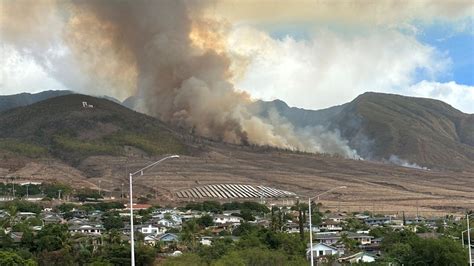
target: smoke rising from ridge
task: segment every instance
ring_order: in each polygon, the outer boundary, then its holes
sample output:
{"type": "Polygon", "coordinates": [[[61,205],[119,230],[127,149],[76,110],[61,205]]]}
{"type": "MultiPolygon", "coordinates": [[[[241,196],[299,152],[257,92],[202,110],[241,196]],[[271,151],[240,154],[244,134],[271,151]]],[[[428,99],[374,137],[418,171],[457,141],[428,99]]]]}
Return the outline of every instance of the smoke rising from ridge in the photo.
{"type": "MultiPolygon", "coordinates": [[[[26,49],[44,66],[59,64],[68,67],[49,68],[54,76],[66,85],[73,84],[74,80],[63,73],[72,67],[79,67],[82,86],[102,90],[114,91],[114,95],[136,95],[142,104],[140,108],[166,122],[191,130],[199,135],[232,143],[266,145],[312,152],[338,153],[351,158],[359,157],[337,133],[327,131],[322,128],[298,129],[275,113],[268,119],[258,117],[248,108],[252,101],[247,93],[237,91],[231,81],[245,66],[246,58],[234,58],[226,52],[226,23],[207,18],[202,15],[209,2],[203,1],[85,1],[57,2],[51,1],[44,2],[46,6],[32,7],[29,11],[35,19],[44,14],[46,20],[51,22],[52,33],[47,31],[35,31],[36,27],[44,25],[38,20],[18,21],[25,24],[6,23],[20,19],[14,15],[2,20],[2,33],[8,42],[26,49]],[[70,54],[68,61],[51,61],[40,57],[41,53],[51,49],[51,44],[45,40],[60,35],[60,41],[70,54]],[[39,34],[36,38],[46,41],[36,46],[27,38],[32,32],[39,34]]],[[[18,3],[12,1],[5,4],[5,10],[18,3]]]]}

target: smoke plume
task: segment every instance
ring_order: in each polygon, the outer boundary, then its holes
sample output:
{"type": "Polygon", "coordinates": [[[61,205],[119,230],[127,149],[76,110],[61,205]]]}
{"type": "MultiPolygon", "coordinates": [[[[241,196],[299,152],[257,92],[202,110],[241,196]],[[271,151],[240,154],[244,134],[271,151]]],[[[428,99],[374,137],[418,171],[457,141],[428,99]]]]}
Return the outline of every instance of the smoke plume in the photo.
{"type": "Polygon", "coordinates": [[[424,170],[430,170],[426,167],[422,167],[415,163],[411,163],[408,161],[404,159],[402,159],[395,155],[391,155],[388,160],[388,162],[393,164],[409,168],[419,169],[424,170]]]}
{"type": "Polygon", "coordinates": [[[99,90],[116,95],[135,95],[143,105],[140,109],[169,123],[191,130],[199,135],[232,143],[266,145],[302,151],[335,153],[354,158],[359,157],[336,132],[326,132],[323,128],[297,129],[276,114],[267,119],[258,117],[249,110],[252,101],[249,95],[235,89],[231,81],[245,68],[245,58],[233,58],[227,51],[225,37],[228,32],[228,26],[225,21],[219,21],[206,17],[204,12],[210,3],[206,1],[141,0],[137,1],[51,1],[42,1],[43,5],[34,5],[34,1],[17,1],[5,2],[2,6],[2,13],[11,14],[3,19],[1,32],[6,41],[29,53],[56,77],[68,87],[75,86],[76,81],[82,85],[82,90],[99,90]],[[46,51],[56,51],[50,41],[59,37],[60,47],[67,47],[61,55],[52,58],[68,58],[62,61],[43,58],[46,51]],[[29,20],[22,20],[24,10],[18,7],[19,3],[28,7],[29,20]],[[81,72],[72,79],[65,71],[81,72]]]}

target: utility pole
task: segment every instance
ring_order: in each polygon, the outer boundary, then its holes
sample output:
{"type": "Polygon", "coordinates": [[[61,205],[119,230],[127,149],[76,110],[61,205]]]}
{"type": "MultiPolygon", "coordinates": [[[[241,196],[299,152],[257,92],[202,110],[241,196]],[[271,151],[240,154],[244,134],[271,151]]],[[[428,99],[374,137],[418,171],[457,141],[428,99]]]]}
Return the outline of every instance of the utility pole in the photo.
{"type": "Polygon", "coordinates": [[[121,183],[121,199],[125,198],[124,197],[123,192],[124,183],[121,183]]]}
{"type": "Polygon", "coordinates": [[[58,200],[61,200],[61,194],[62,190],[58,190],[58,200]]]}
{"type": "Polygon", "coordinates": [[[101,180],[99,180],[99,194],[101,197],[101,180]]]}

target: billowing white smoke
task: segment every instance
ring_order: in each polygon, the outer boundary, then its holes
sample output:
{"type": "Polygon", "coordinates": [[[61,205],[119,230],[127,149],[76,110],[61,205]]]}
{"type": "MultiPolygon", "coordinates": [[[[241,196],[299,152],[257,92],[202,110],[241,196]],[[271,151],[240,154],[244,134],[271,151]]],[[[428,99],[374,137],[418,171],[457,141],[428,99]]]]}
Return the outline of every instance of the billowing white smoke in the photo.
{"type": "Polygon", "coordinates": [[[405,167],[419,169],[426,170],[430,170],[426,167],[422,167],[415,163],[411,163],[406,160],[402,159],[395,155],[391,155],[387,161],[393,164],[405,167]]]}

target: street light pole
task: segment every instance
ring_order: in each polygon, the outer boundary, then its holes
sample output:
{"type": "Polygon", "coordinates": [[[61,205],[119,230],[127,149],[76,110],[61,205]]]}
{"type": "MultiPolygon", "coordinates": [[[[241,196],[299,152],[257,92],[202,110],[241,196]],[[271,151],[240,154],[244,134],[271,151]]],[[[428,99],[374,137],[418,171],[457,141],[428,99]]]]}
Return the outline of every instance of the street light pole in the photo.
{"type": "Polygon", "coordinates": [[[320,196],[328,193],[337,189],[343,189],[348,188],[345,186],[340,186],[328,190],[315,196],[311,197],[308,198],[309,223],[310,239],[310,257],[311,261],[309,265],[314,266],[313,250],[312,231],[312,223],[311,219],[312,214],[311,207],[311,200],[315,198],[318,198],[318,201],[320,196]]]}
{"type": "MultiPolygon", "coordinates": [[[[464,240],[464,233],[465,233],[469,230],[465,230],[461,232],[461,238],[463,249],[465,247],[464,240]]],[[[471,231],[473,228],[470,228],[471,231]]]]}
{"type": "Polygon", "coordinates": [[[313,249],[312,232],[312,217],[311,202],[311,198],[308,198],[309,218],[309,222],[310,246],[310,252],[311,266],[315,265],[314,264],[313,253],[313,249]]]}
{"type": "Polygon", "coordinates": [[[130,237],[131,245],[131,265],[133,266],[135,265],[134,238],[133,212],[133,200],[132,181],[132,177],[133,177],[132,173],[129,173],[129,188],[130,208],[130,226],[131,234],[130,232],[131,239],[130,237]]]}
{"type": "Polygon", "coordinates": [[[471,250],[472,246],[471,248],[470,232],[469,215],[470,214],[466,214],[467,226],[467,232],[468,244],[469,260],[469,264],[467,265],[471,266],[472,264],[472,252],[471,250]]]}
{"type": "Polygon", "coordinates": [[[173,155],[161,159],[153,163],[148,165],[137,171],[133,173],[129,173],[129,188],[130,196],[129,194],[130,200],[130,226],[131,234],[130,232],[131,250],[131,266],[135,266],[134,237],[133,213],[133,190],[132,186],[133,176],[137,174],[143,175],[144,171],[151,168],[168,159],[177,158],[179,158],[179,155],[173,155]]]}

